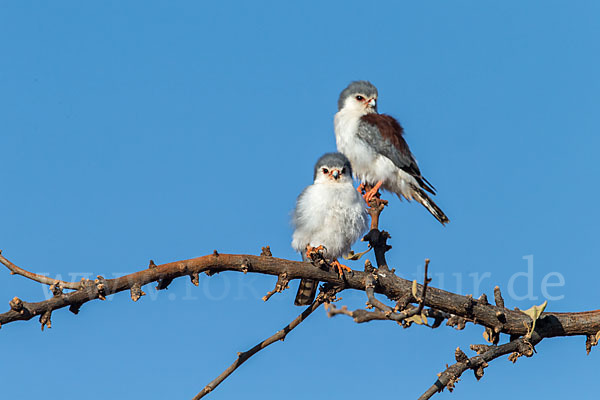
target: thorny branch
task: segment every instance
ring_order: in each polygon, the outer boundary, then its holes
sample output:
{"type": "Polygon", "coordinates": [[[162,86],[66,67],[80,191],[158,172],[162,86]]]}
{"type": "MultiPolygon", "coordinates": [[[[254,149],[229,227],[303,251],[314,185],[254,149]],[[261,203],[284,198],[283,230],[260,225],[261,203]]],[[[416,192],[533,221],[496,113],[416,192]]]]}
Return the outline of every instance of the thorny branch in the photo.
{"type": "Polygon", "coordinates": [[[224,380],[232,374],[235,370],[256,353],[279,340],[283,341],[288,333],[305,320],[308,316],[325,302],[331,301],[335,296],[335,289],[328,291],[322,291],[317,297],[312,304],[290,323],[270,337],[262,341],[250,349],[244,352],[238,353],[236,360],[216,378],[203,388],[192,400],[197,400],[202,398],[213,390],[224,380]]]}
{"type": "Polygon", "coordinates": [[[508,359],[514,363],[521,356],[531,357],[535,351],[534,345],[543,339],[537,332],[529,339],[522,337],[499,346],[493,345],[470,345],[471,350],[476,351],[477,355],[470,358],[459,348],[456,349],[455,354],[456,363],[446,368],[446,370],[439,374],[436,381],[424,394],[419,397],[419,400],[425,400],[430,398],[435,394],[441,392],[445,387],[452,393],[455,384],[463,373],[469,369],[473,370],[477,380],[484,376],[484,368],[488,367],[488,362],[507,354],[511,353],[508,359]]]}
{"type": "Polygon", "coordinates": [[[438,379],[421,398],[425,400],[446,387],[452,389],[463,372],[471,368],[480,379],[488,362],[503,355],[512,353],[509,359],[514,362],[520,355],[531,356],[535,345],[545,338],[578,335],[586,336],[586,351],[590,351],[600,338],[600,310],[568,313],[543,312],[535,321],[528,315],[518,310],[506,309],[498,286],[494,291],[495,305],[489,304],[484,294],[478,299],[449,292],[429,286],[427,259],[423,285],[400,278],[388,266],[385,255],[392,247],[387,244],[390,234],[379,230],[379,217],[387,202],[377,197],[370,202],[371,230],[364,238],[374,250],[377,268],[366,262],[365,272],[356,271],[341,278],[336,273],[305,262],[292,261],[273,257],[268,246],[263,248],[260,256],[213,253],[205,256],[158,265],[151,261],[148,268],[114,279],[104,279],[101,275],[94,280],[67,282],[32,273],[17,266],[0,254],[0,260],[11,272],[49,286],[54,297],[40,302],[27,302],[15,297],[9,302],[10,310],[0,314],[0,325],[39,316],[42,329],[51,327],[51,315],[53,311],[66,307],[76,315],[83,304],[95,299],[103,300],[107,297],[129,289],[132,300],[136,301],[145,295],[141,287],[157,281],[156,290],[166,289],[175,278],[188,276],[194,285],[199,285],[199,274],[204,273],[209,276],[225,271],[266,274],[278,277],[275,289],[267,294],[266,299],[285,289],[289,281],[295,279],[311,279],[326,283],[325,287],[337,291],[352,289],[365,292],[372,311],[364,310],[348,311],[346,307],[336,308],[330,303],[334,297],[329,297],[322,291],[313,304],[283,329],[246,352],[239,354],[235,362],[195,397],[200,398],[212,390],[252,355],[285,336],[324,302],[329,315],[345,314],[359,323],[375,320],[395,321],[406,327],[419,320],[427,325],[427,318],[434,318],[434,323],[428,326],[435,329],[446,319],[448,325],[462,330],[468,322],[484,327],[486,339],[493,345],[472,345],[471,349],[479,354],[469,358],[458,348],[455,355],[457,362],[438,375],[438,379]],[[382,294],[397,304],[393,308],[376,299],[375,293],[382,294]],[[498,345],[500,332],[511,336],[509,343],[498,345]]]}

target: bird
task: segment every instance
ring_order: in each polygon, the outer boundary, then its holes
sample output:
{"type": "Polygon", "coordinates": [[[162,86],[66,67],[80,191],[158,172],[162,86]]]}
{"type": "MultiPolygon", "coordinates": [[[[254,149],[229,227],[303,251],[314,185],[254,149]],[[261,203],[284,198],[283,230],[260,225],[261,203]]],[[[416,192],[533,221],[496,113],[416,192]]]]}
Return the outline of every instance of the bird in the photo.
{"type": "Polygon", "coordinates": [[[357,190],[362,191],[366,185],[373,187],[362,196],[369,204],[380,188],[395,193],[400,199],[415,200],[420,203],[443,225],[449,222],[448,218],[427,193],[436,194],[434,186],[422,175],[416,160],[403,136],[404,130],[398,121],[392,116],[378,113],[377,108],[378,91],[376,87],[368,81],[352,81],[340,94],[338,101],[338,110],[334,118],[334,127],[337,149],[350,160],[356,178],[362,182],[357,190]]]}
{"type": "MultiPolygon", "coordinates": [[[[363,236],[368,227],[368,215],[366,205],[360,195],[355,189],[353,184],[351,163],[342,153],[326,153],[318,159],[314,167],[313,183],[305,188],[298,197],[292,215],[292,223],[294,227],[292,238],[292,248],[301,253],[303,261],[310,261],[313,252],[320,252],[323,256],[338,272],[342,276],[343,270],[352,271],[349,267],[341,264],[337,261],[338,257],[348,254],[352,245],[363,236]]],[[[318,282],[308,279],[302,279],[295,300],[295,305],[308,305],[312,303],[316,293],[318,282]]]]}

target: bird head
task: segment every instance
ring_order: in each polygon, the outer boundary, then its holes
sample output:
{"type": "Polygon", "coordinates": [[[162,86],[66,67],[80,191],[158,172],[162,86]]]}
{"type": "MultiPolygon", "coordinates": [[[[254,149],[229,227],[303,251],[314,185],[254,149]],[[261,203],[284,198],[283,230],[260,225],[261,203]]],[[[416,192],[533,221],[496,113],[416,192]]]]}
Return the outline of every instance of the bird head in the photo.
{"type": "Polygon", "coordinates": [[[349,161],[342,153],[327,153],[320,158],[315,165],[314,174],[314,183],[352,183],[352,169],[349,161]]]}
{"type": "Polygon", "coordinates": [[[378,92],[374,85],[367,81],[353,81],[342,91],[338,100],[338,111],[345,110],[357,112],[362,115],[377,112],[377,102],[378,92]]]}

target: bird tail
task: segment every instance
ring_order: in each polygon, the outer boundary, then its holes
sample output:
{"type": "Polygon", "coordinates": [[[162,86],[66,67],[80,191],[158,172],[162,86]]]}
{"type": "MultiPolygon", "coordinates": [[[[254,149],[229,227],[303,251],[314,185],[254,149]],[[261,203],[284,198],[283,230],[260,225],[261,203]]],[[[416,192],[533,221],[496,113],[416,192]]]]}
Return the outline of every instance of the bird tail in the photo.
{"type": "Polygon", "coordinates": [[[442,225],[444,225],[449,222],[450,222],[448,218],[444,213],[428,195],[422,189],[415,186],[416,185],[411,185],[413,192],[412,194],[415,200],[416,200],[424,206],[442,225]]]}
{"type": "Polygon", "coordinates": [[[294,304],[297,306],[303,306],[310,305],[313,301],[315,297],[318,286],[318,281],[313,280],[309,279],[301,279],[299,287],[296,295],[294,304]]]}

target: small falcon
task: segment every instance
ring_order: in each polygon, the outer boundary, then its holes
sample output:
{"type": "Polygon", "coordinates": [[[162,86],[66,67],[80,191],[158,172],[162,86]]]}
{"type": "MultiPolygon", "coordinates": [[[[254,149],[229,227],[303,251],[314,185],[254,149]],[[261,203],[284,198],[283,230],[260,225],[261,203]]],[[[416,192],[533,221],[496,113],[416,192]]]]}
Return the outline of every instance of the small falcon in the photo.
{"type": "Polygon", "coordinates": [[[386,190],[397,194],[400,199],[417,200],[443,225],[449,222],[448,218],[426,193],[426,191],[435,195],[435,188],[422,175],[415,159],[403,137],[403,129],[396,119],[388,115],[377,113],[377,89],[369,81],[356,81],[351,83],[341,92],[338,102],[338,111],[335,115],[334,122],[337,149],[350,160],[356,177],[361,181],[360,191],[367,184],[373,186],[364,196],[367,203],[374,197],[380,187],[386,190]]]}
{"type": "MultiPolygon", "coordinates": [[[[297,199],[296,206],[293,212],[292,221],[295,229],[293,234],[292,247],[301,254],[304,261],[309,261],[311,253],[318,251],[342,274],[342,270],[352,270],[338,262],[337,258],[348,253],[351,247],[358,239],[362,237],[368,228],[366,204],[353,186],[351,165],[347,158],[341,153],[327,153],[318,160],[314,168],[314,183],[304,189],[297,199]]],[[[308,305],[313,302],[319,282],[302,278],[295,300],[295,305],[308,305]]]]}

